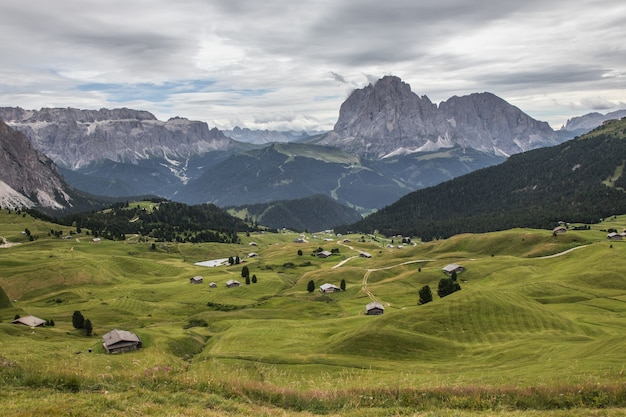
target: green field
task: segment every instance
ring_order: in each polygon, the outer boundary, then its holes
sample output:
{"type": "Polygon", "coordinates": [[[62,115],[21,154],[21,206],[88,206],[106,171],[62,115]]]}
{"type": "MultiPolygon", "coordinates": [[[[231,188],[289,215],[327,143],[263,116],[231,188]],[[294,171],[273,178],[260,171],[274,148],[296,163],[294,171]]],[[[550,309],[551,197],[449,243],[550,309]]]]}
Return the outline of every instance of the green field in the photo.
{"type": "Polygon", "coordinates": [[[215,416],[230,415],[305,416],[321,414],[360,417],[386,415],[522,416],[623,415],[626,411],[626,242],[606,240],[607,228],[626,228],[626,217],[614,217],[589,229],[553,236],[551,231],[520,229],[476,235],[461,235],[439,241],[390,247],[391,239],[352,236],[306,235],[307,243],[294,243],[295,233],[241,235],[240,245],[159,243],[128,241],[94,243],[88,234],[77,234],[66,240],[48,236],[51,230],[70,229],[4,210],[0,214],[0,236],[10,243],[0,249],[0,304],[0,405],[12,416],[65,415],[154,415],[215,416]],[[143,349],[119,355],[105,354],[100,336],[114,328],[132,331],[142,338],[143,349]],[[458,276],[462,290],[442,299],[435,295],[443,266],[455,262],[467,268],[458,276]],[[54,320],[55,325],[34,329],[10,323],[17,314],[54,320]],[[94,335],[87,337],[72,327],[72,315],[77,309],[94,324],[94,335]],[[317,284],[346,282],[346,291],[329,294],[306,291],[310,279],[317,284]],[[194,266],[194,262],[239,256],[245,263],[213,268],[194,266]],[[365,306],[373,297],[387,308],[382,316],[365,316],[365,306]],[[433,302],[418,306],[418,289],[429,284],[434,294],[433,302]],[[311,255],[319,247],[340,252],[324,260],[311,255]],[[247,286],[241,273],[244,264],[259,281],[247,286]],[[234,278],[242,283],[238,288],[226,288],[225,282],[234,278]],[[203,275],[203,284],[189,284],[189,277],[203,275]],[[372,258],[358,257],[359,251],[368,251],[372,258]],[[23,232],[26,228],[35,238],[32,242],[23,232]],[[207,324],[190,328],[190,322],[207,324]]]}

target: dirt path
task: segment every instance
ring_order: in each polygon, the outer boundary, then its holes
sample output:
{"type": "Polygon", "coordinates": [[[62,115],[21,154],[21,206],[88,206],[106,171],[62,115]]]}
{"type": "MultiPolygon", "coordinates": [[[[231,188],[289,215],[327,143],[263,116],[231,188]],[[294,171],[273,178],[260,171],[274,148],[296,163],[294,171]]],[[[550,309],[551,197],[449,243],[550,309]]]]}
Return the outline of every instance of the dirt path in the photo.
{"type": "Polygon", "coordinates": [[[564,251],[562,252],[551,255],[539,257],[534,259],[546,259],[553,258],[564,255],[579,249],[582,248],[589,246],[590,245],[581,245],[583,246],[578,246],[564,251]]]}

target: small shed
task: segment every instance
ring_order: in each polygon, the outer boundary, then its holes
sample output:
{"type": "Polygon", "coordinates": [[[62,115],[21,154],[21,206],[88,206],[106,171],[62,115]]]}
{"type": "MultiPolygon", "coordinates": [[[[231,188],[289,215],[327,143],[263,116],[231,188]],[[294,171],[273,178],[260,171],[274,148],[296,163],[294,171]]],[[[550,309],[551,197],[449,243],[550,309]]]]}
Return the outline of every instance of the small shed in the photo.
{"type": "Polygon", "coordinates": [[[226,287],[230,288],[235,287],[236,287],[240,286],[240,282],[236,280],[230,280],[226,282],[226,287]]]}
{"type": "Polygon", "coordinates": [[[319,258],[327,258],[331,256],[333,254],[329,251],[325,251],[325,250],[317,253],[316,256],[319,258]]]}
{"type": "Polygon", "coordinates": [[[370,253],[366,252],[360,252],[359,256],[362,257],[366,258],[370,258],[373,256],[370,253]]]}
{"type": "Polygon", "coordinates": [[[46,321],[37,317],[30,315],[28,316],[20,317],[12,321],[13,324],[19,324],[31,327],[37,327],[44,326],[46,322],[46,321]]]}
{"type": "Polygon", "coordinates": [[[251,246],[257,246],[257,243],[253,241],[252,241],[248,244],[251,246]]]}
{"type": "Polygon", "coordinates": [[[209,287],[213,288],[217,288],[217,284],[215,282],[211,282],[209,285],[209,287]]]}
{"type": "Polygon", "coordinates": [[[610,240],[622,240],[623,237],[622,234],[619,234],[615,232],[612,232],[607,234],[607,238],[610,240]]]}
{"type": "Polygon", "coordinates": [[[463,266],[456,264],[450,264],[442,268],[443,272],[450,276],[454,273],[452,272],[460,273],[466,270],[463,266]]]}
{"type": "Polygon", "coordinates": [[[103,346],[107,352],[111,354],[116,353],[121,353],[138,349],[142,347],[142,342],[136,334],[124,330],[114,329],[102,336],[103,342],[103,346]]]}
{"type": "Polygon", "coordinates": [[[383,314],[385,309],[383,305],[378,302],[374,301],[369,303],[366,306],[366,315],[381,315],[383,314]]]}
{"type": "Polygon", "coordinates": [[[250,252],[248,255],[249,258],[258,257],[258,254],[255,252],[250,252]]]}
{"type": "Polygon", "coordinates": [[[201,284],[203,281],[203,277],[201,276],[195,276],[191,278],[190,279],[190,283],[193,284],[201,284]]]}
{"type": "Polygon", "coordinates": [[[320,286],[320,292],[325,293],[329,293],[338,292],[342,290],[338,287],[334,285],[329,283],[326,283],[320,286]]]}
{"type": "Polygon", "coordinates": [[[558,226],[553,229],[553,233],[554,235],[566,233],[567,232],[567,228],[563,226],[558,226]]]}

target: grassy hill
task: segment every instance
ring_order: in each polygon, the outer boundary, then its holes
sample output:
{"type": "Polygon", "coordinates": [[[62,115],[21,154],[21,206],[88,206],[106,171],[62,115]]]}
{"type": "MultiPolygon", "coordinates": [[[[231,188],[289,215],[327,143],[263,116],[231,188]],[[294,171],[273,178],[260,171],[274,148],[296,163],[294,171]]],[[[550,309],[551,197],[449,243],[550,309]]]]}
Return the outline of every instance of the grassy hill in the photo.
{"type": "Polygon", "coordinates": [[[80,233],[66,240],[47,235],[61,226],[4,210],[0,214],[0,235],[14,245],[0,248],[0,285],[13,303],[0,309],[0,405],[11,415],[65,415],[69,402],[77,414],[105,413],[119,416],[133,408],[138,415],[345,415],[349,416],[406,415],[588,415],[602,409],[605,416],[626,412],[626,393],[623,376],[626,305],[626,241],[607,242],[605,230],[626,228],[626,217],[612,217],[589,229],[553,236],[550,231],[531,229],[460,235],[444,240],[402,246],[381,237],[316,235],[306,234],[304,243],[295,243],[296,233],[241,235],[241,244],[205,243],[156,243],[134,241],[93,243],[80,233]],[[435,294],[442,267],[455,261],[467,269],[458,276],[462,290],[418,307],[418,289],[428,284],[435,294]],[[101,335],[116,327],[139,334],[145,346],[136,352],[108,356],[101,345],[101,335]],[[53,319],[56,326],[32,329],[9,323],[16,314],[53,319]],[[78,310],[94,324],[94,336],[88,337],[72,327],[71,315],[78,310]],[[307,282],[338,284],[345,279],[346,291],[328,294],[307,291],[307,282]],[[197,266],[194,262],[239,256],[243,264],[210,268],[197,266]],[[382,316],[365,316],[365,305],[374,298],[387,308],[382,316]],[[259,282],[245,286],[241,273],[244,264],[259,282]],[[319,247],[339,252],[326,259],[311,256],[319,247]],[[239,288],[227,288],[224,283],[233,278],[243,283],[239,288]],[[204,284],[189,284],[189,277],[203,275],[204,284]],[[23,232],[27,228],[39,237],[31,242],[23,232]],[[359,250],[372,254],[371,258],[359,257],[359,250]]]}
{"type": "Polygon", "coordinates": [[[317,194],[312,196],[300,199],[276,201],[263,204],[246,205],[227,209],[229,213],[242,219],[247,219],[252,223],[262,225],[272,229],[280,229],[285,228],[296,231],[319,231],[331,229],[335,226],[354,222],[362,218],[356,210],[338,203],[330,197],[321,194],[317,194]]]}

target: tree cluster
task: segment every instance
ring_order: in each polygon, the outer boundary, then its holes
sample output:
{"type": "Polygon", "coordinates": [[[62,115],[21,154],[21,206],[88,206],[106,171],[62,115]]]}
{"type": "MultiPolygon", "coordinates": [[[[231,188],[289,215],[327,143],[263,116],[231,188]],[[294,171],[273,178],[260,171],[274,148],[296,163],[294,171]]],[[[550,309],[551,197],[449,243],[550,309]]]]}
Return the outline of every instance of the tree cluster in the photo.
{"type": "Polygon", "coordinates": [[[127,203],[118,203],[103,211],[70,215],[58,220],[65,225],[75,225],[77,229],[85,228],[92,230],[94,236],[106,239],[123,240],[130,234],[136,234],[153,238],[159,241],[200,243],[205,242],[236,243],[240,242],[236,232],[244,232],[249,230],[248,226],[241,220],[232,216],[223,210],[212,204],[206,204],[191,206],[185,204],[167,201],[155,206],[151,211],[139,206],[132,207],[127,203]]]}
{"type": "Polygon", "coordinates": [[[91,336],[93,331],[93,326],[90,320],[85,318],[80,311],[74,311],[72,318],[72,323],[74,328],[83,330],[86,336],[91,336]]]}

